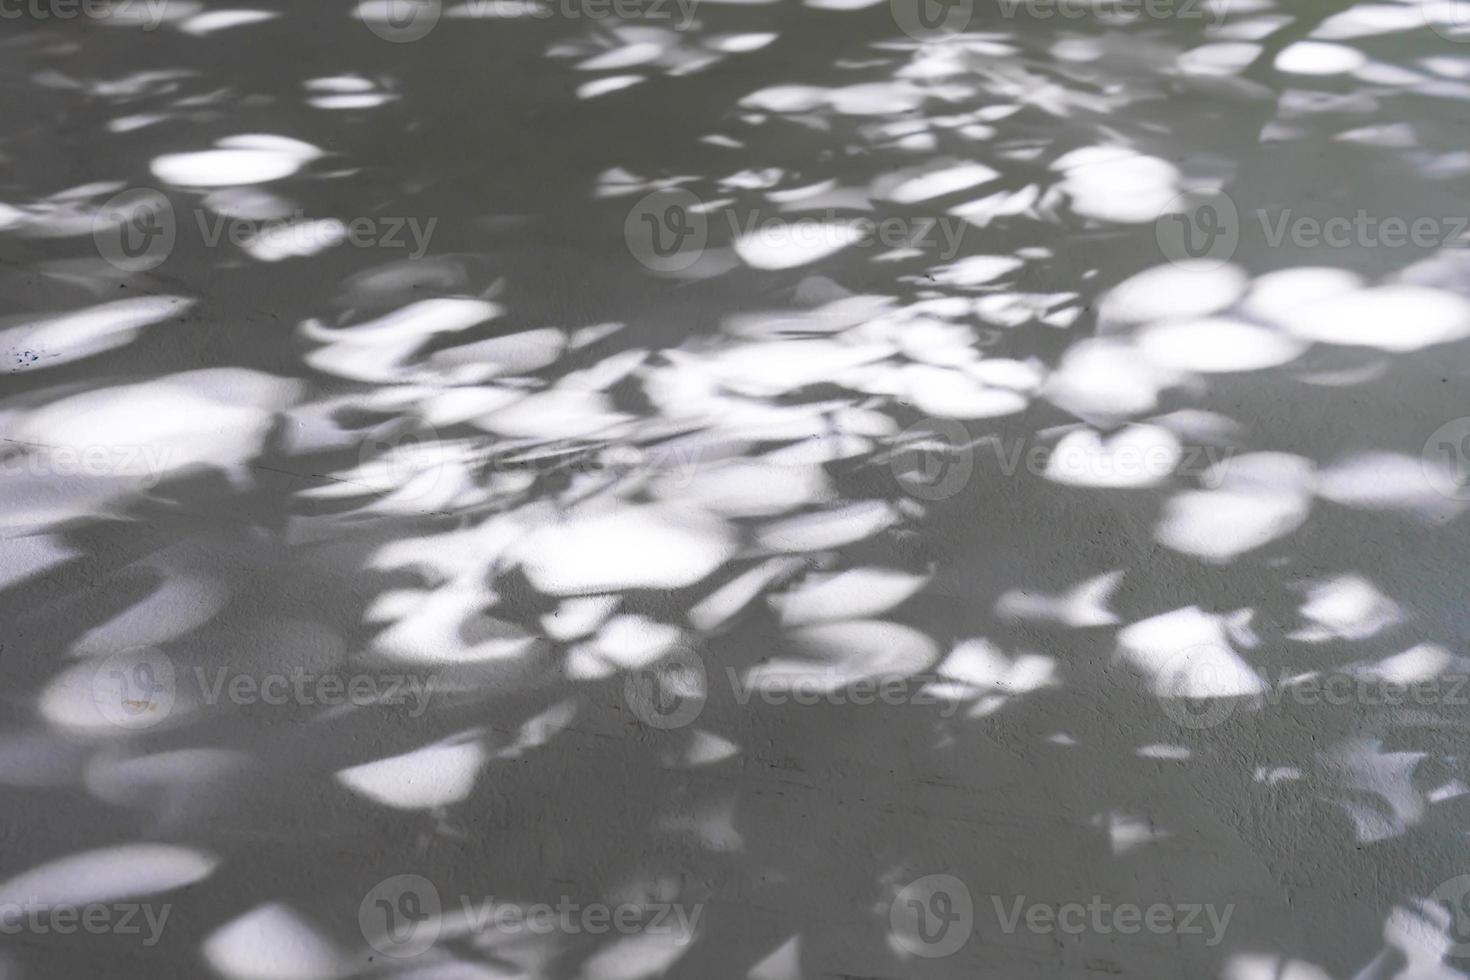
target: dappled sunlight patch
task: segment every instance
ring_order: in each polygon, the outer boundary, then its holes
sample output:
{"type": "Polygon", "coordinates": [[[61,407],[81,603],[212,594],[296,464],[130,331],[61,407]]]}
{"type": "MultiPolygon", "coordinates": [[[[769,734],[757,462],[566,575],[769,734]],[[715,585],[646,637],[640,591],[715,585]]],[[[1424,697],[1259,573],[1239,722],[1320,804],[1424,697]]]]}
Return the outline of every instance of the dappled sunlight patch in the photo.
{"type": "Polygon", "coordinates": [[[1266,688],[1263,679],[1234,648],[1234,643],[1250,639],[1239,616],[1229,618],[1205,612],[1195,605],[1141,620],[1119,630],[1117,637],[1119,654],[1149,679],[1154,693],[1161,698],[1186,699],[1235,698],[1262,694],[1266,688]]]}
{"type": "Polygon", "coordinates": [[[1222,970],[1222,980],[1332,980],[1331,975],[1317,965],[1298,959],[1293,959],[1269,953],[1234,953],[1229,956],[1222,970]]]}
{"type": "Polygon", "coordinates": [[[1306,625],[1286,635],[1297,642],[1320,643],[1336,640],[1362,641],[1403,621],[1406,615],[1393,601],[1378,591],[1371,581],[1361,576],[1348,574],[1316,582],[1304,583],[1301,587],[1306,599],[1297,612],[1306,625]]]}
{"type": "Polygon", "coordinates": [[[888,175],[875,189],[879,195],[900,204],[913,204],[970,190],[1001,177],[999,172],[981,163],[938,159],[912,171],[904,171],[888,175]]]}
{"type": "Polygon", "coordinates": [[[210,967],[228,980],[334,980],[355,971],[353,960],[316,926],[288,904],[269,902],[255,907],[220,927],[206,937],[201,946],[201,954],[210,967]]]}
{"type": "Polygon", "coordinates": [[[337,110],[374,108],[399,98],[396,94],[379,90],[375,82],[355,73],[332,76],[324,76],[307,80],[303,85],[308,94],[308,104],[318,109],[337,110]]]}
{"type": "Polygon", "coordinates": [[[890,568],[876,567],[860,567],[837,573],[807,576],[797,587],[771,597],[770,604],[776,609],[781,625],[790,627],[831,620],[866,619],[886,613],[905,602],[927,584],[929,576],[912,574],[890,568]]]}
{"type": "Polygon", "coordinates": [[[554,388],[524,397],[475,419],[474,423],[477,427],[499,435],[520,438],[555,439],[586,438],[631,421],[632,417],[625,413],[614,411],[613,399],[598,392],[569,389],[554,388]]]}
{"type": "Polygon", "coordinates": [[[1358,453],[1323,465],[1317,474],[1316,487],[1319,497],[1343,506],[1374,510],[1405,511],[1432,520],[1447,520],[1464,510],[1465,502],[1449,498],[1435,489],[1436,483],[1427,477],[1438,476],[1440,486],[1454,486],[1457,479],[1454,464],[1447,459],[1426,459],[1393,452],[1358,453]]]}
{"type": "Polygon", "coordinates": [[[825,475],[818,466],[780,465],[756,461],[732,460],[709,466],[697,466],[691,473],[673,472],[658,474],[651,488],[655,496],[673,502],[686,502],[726,517],[751,517],[770,516],[831,499],[833,492],[825,475]]]}
{"type": "Polygon", "coordinates": [[[213,10],[190,17],[179,26],[179,30],[187,34],[198,36],[204,36],[230,29],[264,22],[281,16],[278,12],[258,9],[234,9],[232,10],[213,10]]]}
{"type": "Polygon", "coordinates": [[[674,649],[684,637],[677,627],[657,622],[642,615],[624,614],[610,618],[600,629],[590,644],[597,655],[622,669],[633,669],[654,663],[674,649]]]}
{"type": "Polygon", "coordinates": [[[336,780],[348,789],[386,807],[399,810],[422,810],[446,806],[463,801],[473,791],[479,772],[487,761],[487,750],[477,734],[467,733],[402,754],[346,768],[336,773],[336,780]]]}
{"type": "Polygon", "coordinates": [[[1325,267],[1298,267],[1268,273],[1257,278],[1251,283],[1250,291],[1242,303],[1242,311],[1272,323],[1283,325],[1292,318],[1326,301],[1345,296],[1358,290],[1362,284],[1361,278],[1347,270],[1325,267]]]}
{"type": "Polygon", "coordinates": [[[184,635],[209,622],[229,602],[234,590],[213,564],[204,548],[175,546],[92,582],[88,594],[99,598],[106,589],[122,589],[140,597],[127,608],[83,631],[69,648],[72,656],[105,656],[119,650],[165,643],[184,635]]]}
{"type": "Polygon", "coordinates": [[[1277,318],[1284,330],[1302,339],[1331,344],[1373,347],[1392,352],[1406,352],[1470,337],[1470,301],[1449,292],[1420,286],[1400,285],[1382,285],[1337,295],[1309,305],[1296,306],[1277,318]]]}
{"type": "Polygon", "coordinates": [[[1277,55],[1274,64],[1277,70],[1285,73],[1307,75],[1329,75],[1350,72],[1364,65],[1367,59],[1365,55],[1351,47],[1317,41],[1301,41],[1288,46],[1277,55]]]}
{"type": "MultiPolygon", "coordinates": [[[[353,326],[330,328],[313,318],[301,323],[300,332],[303,337],[323,345],[305,354],[305,362],[324,372],[352,380],[370,382],[409,381],[451,374],[461,366],[452,352],[441,352],[439,362],[430,361],[427,367],[410,367],[406,363],[410,355],[431,338],[439,334],[460,332],[501,316],[502,307],[488,301],[465,298],[438,298],[412,303],[376,319],[353,326]]],[[[496,371],[472,370],[464,381],[484,380],[496,371]]]]}
{"type": "Polygon", "coordinates": [[[1124,324],[1137,324],[1166,319],[1180,319],[1204,317],[1225,309],[1234,303],[1245,293],[1249,280],[1241,268],[1231,265],[1188,261],[1155,266],[1133,275],[1108,291],[1099,303],[1099,321],[1105,330],[1124,324]]]}
{"type": "Polygon", "coordinates": [[[1058,406],[1082,418],[1120,418],[1145,413],[1155,408],[1161,391],[1177,382],[1177,375],[1141,357],[1131,345],[1115,340],[1095,339],[1081,341],[1068,349],[1057,369],[1050,375],[1042,391],[1043,396],[1058,406]]]}
{"type": "Polygon", "coordinates": [[[1130,813],[1115,810],[1095,816],[1092,822],[1107,835],[1112,854],[1116,856],[1123,855],[1141,846],[1157,843],[1173,837],[1172,833],[1157,826],[1153,819],[1130,813]]]}
{"type": "Polygon", "coordinates": [[[281,136],[252,134],[222,138],[215,142],[216,149],[163,155],[152,160],[151,171],[157,178],[171,184],[184,187],[222,187],[265,183],[291,176],[309,163],[323,156],[323,151],[305,142],[281,136]]]}
{"type": "Polygon", "coordinates": [[[1014,389],[987,386],[970,374],[955,370],[924,365],[911,365],[901,370],[902,398],[926,414],[940,418],[971,419],[998,417],[1018,413],[1027,407],[1030,398],[1014,389]]]}
{"type": "Polygon", "coordinates": [[[635,588],[673,589],[692,585],[707,577],[735,553],[736,545],[728,525],[701,512],[665,506],[621,506],[574,515],[564,521],[539,528],[515,547],[514,553],[531,584],[542,592],[561,596],[618,591],[635,588]]]}
{"type": "Polygon", "coordinates": [[[217,467],[243,483],[248,479],[248,462],[256,456],[277,415],[293,401],[300,385],[257,372],[233,368],[216,368],[163,376],[154,380],[99,389],[63,398],[27,413],[8,427],[10,437],[43,452],[48,447],[133,447],[133,452],[110,453],[107,478],[125,478],[140,487],[153,485],[166,475],[197,467],[217,467]]]}
{"type": "Polygon", "coordinates": [[[0,330],[0,357],[10,370],[29,370],[57,366],[125,345],[136,339],[144,328],[182,316],[194,305],[195,300],[184,297],[164,295],[114,301],[77,311],[49,316],[0,330]]]}
{"type": "Polygon", "coordinates": [[[1035,589],[1010,589],[996,601],[995,612],[1001,619],[1038,621],[1074,628],[1114,625],[1120,618],[1108,608],[1108,603],[1124,577],[1125,571],[1121,569],[1084,580],[1061,594],[1048,594],[1035,589]]]}
{"type": "Polygon", "coordinates": [[[604,78],[584,83],[577,88],[578,97],[588,99],[629,88],[646,80],[644,76],[638,75],[619,75],[604,78]]]}
{"type": "Polygon", "coordinates": [[[1073,210],[1086,217],[1125,224],[1145,223],[1155,220],[1180,193],[1180,171],[1166,161],[1122,147],[1094,146],[1070,152],[1054,161],[1050,167],[1062,174],[1060,189],[1069,197],[1073,210]]]}
{"type": "Polygon", "coordinates": [[[568,598],[558,603],[555,609],[542,616],[539,621],[542,629],[546,636],[558,642],[567,642],[588,636],[597,630],[617,608],[619,600],[616,595],[568,598]]]}
{"type": "Polygon", "coordinates": [[[735,53],[741,53],[758,50],[777,40],[778,35],[774,33],[758,32],[737,34],[717,35],[709,38],[707,43],[716,50],[735,53]]]}
{"type": "Polygon", "coordinates": [[[1428,753],[1409,751],[1387,751],[1383,739],[1362,735],[1346,739],[1326,751],[1317,753],[1317,760],[1322,769],[1341,781],[1333,801],[1352,819],[1358,842],[1367,843],[1399,837],[1422,820],[1428,807],[1425,790],[1416,783],[1415,772],[1428,757],[1428,753]]]}
{"type": "Polygon", "coordinates": [[[932,269],[928,274],[928,278],[940,285],[967,287],[987,285],[1020,270],[1024,265],[1024,260],[1013,256],[973,255],[932,269]]]}
{"type": "Polygon", "coordinates": [[[431,665],[490,664],[519,661],[532,653],[536,645],[535,638],[518,626],[488,614],[494,598],[482,585],[461,579],[435,588],[401,594],[394,608],[383,610],[383,614],[391,617],[393,624],[373,639],[373,650],[397,662],[431,665]]]}
{"type": "Polygon", "coordinates": [[[887,358],[895,351],[891,344],[879,342],[862,343],[839,340],[813,339],[747,344],[730,347],[712,356],[707,363],[715,378],[731,390],[756,397],[775,395],[813,384],[829,381],[849,369],[887,358]]]}
{"type": "Polygon", "coordinates": [[[1236,75],[1248,67],[1257,57],[1262,49],[1260,44],[1241,41],[1224,41],[1217,43],[1200,45],[1180,55],[1176,62],[1180,69],[1189,74],[1216,76],[1227,76],[1236,75]]]}
{"type": "Polygon", "coordinates": [[[838,548],[870,537],[892,526],[900,520],[899,511],[884,501],[866,500],[797,515],[765,524],[757,530],[756,537],[761,546],[775,552],[805,552],[838,548]]]}
{"type": "Polygon", "coordinates": [[[1154,362],[1168,368],[1199,373],[1219,373],[1262,370],[1289,363],[1305,350],[1307,344],[1296,338],[1271,329],[1234,319],[1215,317],[1199,320],[1166,321],[1143,328],[1134,341],[1140,352],[1154,362]]]}
{"type": "Polygon", "coordinates": [[[1055,657],[1024,651],[1011,657],[987,638],[970,638],[959,642],[936,667],[938,678],[927,685],[927,690],[949,701],[974,702],[968,716],[974,718],[986,717],[1006,706],[1012,699],[1060,684],[1055,657]]]}
{"type": "Polygon", "coordinates": [[[739,615],[754,603],[762,593],[776,584],[792,577],[805,566],[803,560],[792,557],[770,558],[748,569],[716,588],[690,607],[686,617],[689,623],[697,629],[708,633],[712,633],[731,625],[739,615]]]}
{"type": "Polygon", "coordinates": [[[905,677],[920,672],[933,663],[937,655],[937,647],[927,635],[907,626],[878,620],[856,620],[799,627],[787,631],[786,640],[801,656],[797,658],[779,657],[767,659],[746,671],[743,683],[750,689],[766,692],[789,691],[799,689],[831,693],[860,681],[884,677],[905,677]]]}
{"type": "MultiPolygon", "coordinates": [[[[648,932],[614,939],[604,943],[581,964],[581,977],[585,980],[648,980],[665,975],[693,946],[687,939],[671,932],[648,932]]],[[[707,2],[729,3],[734,0],[707,0],[707,2]]]]}
{"type": "Polygon", "coordinates": [[[158,843],[132,843],[67,856],[29,870],[0,884],[0,902],[21,904],[26,903],[85,905],[90,903],[115,901],[164,893],[204,880],[216,869],[218,859],[202,851],[187,847],[158,843]]]}
{"type": "Polygon", "coordinates": [[[786,222],[778,226],[759,227],[737,238],[733,245],[735,253],[745,263],[754,268],[766,270],[781,270],[794,268],[824,259],[861,241],[867,235],[864,227],[856,221],[813,221],[786,222]]]}
{"type": "Polygon", "coordinates": [[[1295,531],[1304,524],[1311,510],[1310,497],[1291,489],[1244,486],[1236,488],[1180,492],[1168,499],[1154,533],[1160,543],[1177,551],[1215,562],[1227,562],[1244,553],[1264,546],[1295,531]]]}
{"type": "Polygon", "coordinates": [[[1170,478],[1182,457],[1182,449],[1177,438],[1167,429],[1152,425],[1132,424],[1109,436],[1087,428],[1074,429],[1061,438],[1047,459],[1045,478],[1064,485],[1121,488],[1154,486],[1170,478]]]}

